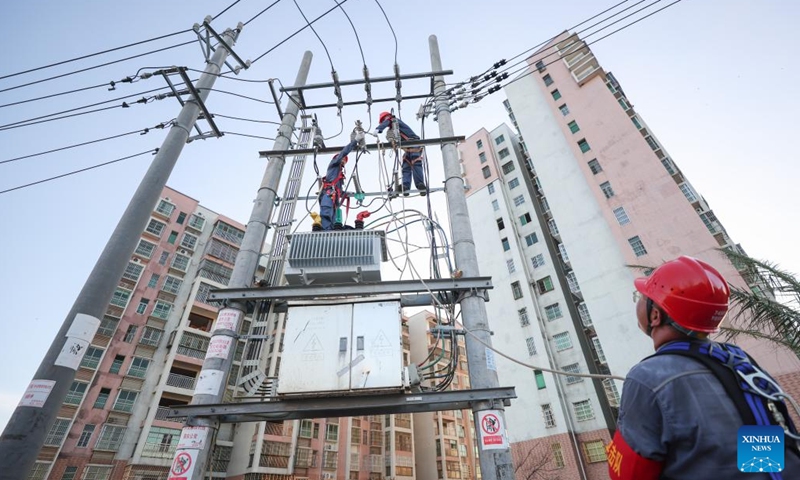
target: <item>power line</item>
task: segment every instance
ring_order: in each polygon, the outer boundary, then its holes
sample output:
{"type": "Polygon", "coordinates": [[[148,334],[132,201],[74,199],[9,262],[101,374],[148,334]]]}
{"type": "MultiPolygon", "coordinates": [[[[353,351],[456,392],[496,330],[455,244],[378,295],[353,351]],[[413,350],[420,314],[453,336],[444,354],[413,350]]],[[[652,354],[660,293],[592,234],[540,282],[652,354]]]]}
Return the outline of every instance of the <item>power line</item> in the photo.
{"type": "Polygon", "coordinates": [[[246,26],[275,5],[281,1],[282,0],[276,0],[257,14],[242,24],[246,26]]]}
{"type": "Polygon", "coordinates": [[[366,68],[366,62],[359,36],[355,27],[351,19],[347,13],[341,5],[337,3],[342,12],[346,17],[352,28],[355,35],[359,50],[362,58],[362,62],[366,68]]]}
{"type": "Polygon", "coordinates": [[[109,86],[105,83],[96,85],[53,94],[48,95],[30,99],[19,101],[7,104],[0,105],[0,109],[1,108],[18,105],[55,97],[89,90],[97,88],[109,86]]]}
{"type": "Polygon", "coordinates": [[[69,176],[87,171],[109,165],[149,153],[157,153],[159,149],[156,148],[128,156],[95,165],[52,177],[22,185],[21,185],[0,191],[0,194],[4,194],[9,192],[26,188],[32,186],[51,181],[69,176]]]}
{"type": "Polygon", "coordinates": [[[242,0],[235,0],[235,1],[220,12],[216,15],[212,17],[212,20],[216,20],[217,18],[225,13],[230,9],[241,1],[242,0]]]}
{"type": "MultiPolygon", "coordinates": [[[[322,45],[330,64],[332,71],[335,71],[332,60],[326,45],[312,25],[307,18],[296,0],[293,1],[301,15],[306,21],[308,25],[311,29],[322,45]]],[[[337,6],[341,7],[341,6],[337,1],[337,6]]]]}
{"type": "Polygon", "coordinates": [[[172,49],[188,45],[194,43],[194,40],[159,49],[158,49],[117,60],[90,67],[85,68],[39,80],[7,88],[0,90],[1,93],[21,88],[46,82],[52,80],[62,78],[69,76],[122,62],[129,60],[172,49]]]}
{"type": "Polygon", "coordinates": [[[375,0],[388,24],[394,38],[395,46],[395,50],[394,61],[395,65],[397,64],[398,46],[398,41],[394,30],[392,24],[387,15],[384,9],[380,3],[379,0],[375,0]]]}
{"type": "Polygon", "coordinates": [[[246,137],[265,140],[271,141],[275,141],[275,138],[266,137],[240,133],[224,131],[225,132],[220,132],[226,135],[230,135],[246,137]]]}
{"type": "Polygon", "coordinates": [[[241,121],[259,123],[281,125],[281,123],[279,122],[264,120],[260,120],[243,118],[225,115],[216,113],[212,113],[212,119],[217,117],[241,121]]]}
{"type": "Polygon", "coordinates": [[[4,164],[48,154],[66,150],[79,147],[102,142],[131,135],[136,134],[144,135],[148,133],[151,128],[156,129],[164,129],[170,122],[166,122],[153,127],[124,133],[103,138],[62,147],[29,155],[21,156],[0,161],[0,164],[4,164]]]}
{"type": "Polygon", "coordinates": [[[342,0],[341,2],[337,2],[337,6],[335,6],[331,8],[310,22],[305,26],[299,29],[295,32],[274,46],[269,49],[254,60],[250,63],[252,64],[256,62],[279,47],[286,42],[310,26],[319,20],[327,15],[334,10],[339,6],[347,2],[349,0],[342,0]]]}
{"type": "Polygon", "coordinates": [[[214,88],[208,90],[220,93],[238,97],[254,101],[261,103],[270,104],[274,104],[274,102],[267,100],[263,100],[256,98],[228,91],[216,89],[212,89],[214,88]]]}

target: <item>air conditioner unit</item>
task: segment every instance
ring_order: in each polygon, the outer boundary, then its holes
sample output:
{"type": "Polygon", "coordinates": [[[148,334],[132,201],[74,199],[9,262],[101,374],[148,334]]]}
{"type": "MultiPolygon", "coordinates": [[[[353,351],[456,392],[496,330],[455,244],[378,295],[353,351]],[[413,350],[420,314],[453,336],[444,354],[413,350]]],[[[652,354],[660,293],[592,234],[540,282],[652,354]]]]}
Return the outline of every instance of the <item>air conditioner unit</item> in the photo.
{"type": "Polygon", "coordinates": [[[181,249],[180,252],[181,254],[186,255],[188,253],[185,249],[181,249]]]}
{"type": "Polygon", "coordinates": [[[133,258],[132,261],[134,263],[140,263],[140,260],[137,258],[133,258]]]}
{"type": "Polygon", "coordinates": [[[325,451],[337,451],[337,446],[335,445],[325,445],[324,448],[325,451]]]}
{"type": "Polygon", "coordinates": [[[364,230],[342,230],[340,231],[310,232],[287,235],[290,245],[284,272],[287,282],[292,285],[305,284],[332,284],[374,282],[381,281],[380,262],[388,260],[384,231],[364,230]]]}
{"type": "Polygon", "coordinates": [[[333,474],[329,473],[323,473],[323,479],[328,480],[333,479],[335,478],[333,474]]]}

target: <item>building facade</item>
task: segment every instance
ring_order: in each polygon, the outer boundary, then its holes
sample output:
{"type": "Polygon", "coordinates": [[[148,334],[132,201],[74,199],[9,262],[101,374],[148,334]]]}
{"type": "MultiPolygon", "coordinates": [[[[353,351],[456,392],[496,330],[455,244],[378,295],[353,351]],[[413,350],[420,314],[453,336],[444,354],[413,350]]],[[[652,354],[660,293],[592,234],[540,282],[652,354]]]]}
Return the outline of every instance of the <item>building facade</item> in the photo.
{"type": "MultiPolygon", "coordinates": [[[[575,35],[564,32],[528,59],[528,70],[507,85],[505,105],[514,130],[505,125],[474,133],[459,149],[465,178],[470,187],[468,203],[482,273],[492,275],[496,288],[487,307],[495,335],[493,341],[496,348],[532,364],[574,373],[611,373],[622,376],[637,362],[652,352],[652,342],[638,330],[632,300],[634,278],[678,255],[691,255],[715,265],[733,285],[745,287],[748,283],[717,249],[741,247],[734,244],[704,198],[695,189],[636,110],[613,75],[603,69],[589,48],[575,35]]],[[[607,478],[604,445],[615,427],[621,382],[589,380],[570,376],[557,376],[498,362],[501,384],[515,384],[519,397],[507,411],[510,435],[517,464],[534,450],[551,456],[545,468],[564,478],[607,478]]],[[[800,368],[797,357],[766,343],[742,338],[740,343],[791,391],[797,390],[800,368]]]]}

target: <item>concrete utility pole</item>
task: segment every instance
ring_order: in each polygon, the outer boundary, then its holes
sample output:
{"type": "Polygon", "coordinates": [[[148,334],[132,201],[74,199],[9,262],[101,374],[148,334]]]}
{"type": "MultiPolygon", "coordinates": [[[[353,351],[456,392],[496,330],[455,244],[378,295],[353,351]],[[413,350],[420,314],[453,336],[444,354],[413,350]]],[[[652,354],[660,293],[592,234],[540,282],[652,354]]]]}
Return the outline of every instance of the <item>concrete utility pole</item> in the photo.
{"type": "MultiPolygon", "coordinates": [[[[121,218],[44,358],[23,397],[10,419],[0,439],[0,480],[26,480],[50,429],[54,423],[87,348],[95,334],[116,288],[139,241],[141,233],[146,226],[201,110],[200,104],[195,98],[186,102],[121,218]]],[[[205,101],[230,51],[220,44],[195,86],[201,102],[205,101]]],[[[222,35],[227,43],[233,46],[242,28],[241,24],[234,30],[228,30],[222,35]]]]}
{"type": "MultiPolygon", "coordinates": [[[[235,352],[239,327],[247,309],[245,301],[232,301],[220,311],[212,331],[212,336],[197,383],[191,405],[205,405],[222,403],[235,352]]],[[[270,158],[257,195],[229,284],[229,288],[247,288],[252,286],[263,244],[265,240],[285,161],[283,155],[270,158]]],[[[207,465],[213,446],[214,433],[219,427],[219,422],[216,418],[198,417],[189,417],[183,429],[171,467],[169,479],[194,480],[204,480],[207,465]]],[[[274,144],[274,150],[288,150],[299,110],[299,95],[294,94],[289,101],[274,144]]],[[[305,86],[313,54],[307,50],[304,55],[294,86],[305,86]]]]}
{"type": "MultiPolygon", "coordinates": [[[[442,144],[442,150],[445,178],[445,188],[456,264],[465,277],[479,277],[479,272],[475,247],[470,224],[463,179],[461,175],[458,155],[455,143],[442,144]]],[[[476,430],[479,434],[479,458],[483,480],[514,480],[514,471],[507,437],[501,445],[485,443],[482,438],[487,432],[499,427],[499,437],[505,436],[503,406],[501,402],[486,402],[473,408],[476,430]],[[492,421],[486,421],[486,431],[482,421],[489,417],[492,421]],[[484,416],[481,412],[493,410],[484,416]]],[[[499,386],[496,370],[488,368],[494,365],[494,354],[469,334],[465,338],[471,388],[495,388],[499,386]]],[[[484,300],[474,295],[465,297],[460,303],[463,325],[484,343],[491,346],[491,340],[484,300]]],[[[435,115],[438,119],[440,137],[452,137],[454,133],[443,76],[436,76],[434,80],[435,115]]],[[[432,71],[441,71],[442,65],[437,38],[432,34],[429,38],[432,71]]]]}

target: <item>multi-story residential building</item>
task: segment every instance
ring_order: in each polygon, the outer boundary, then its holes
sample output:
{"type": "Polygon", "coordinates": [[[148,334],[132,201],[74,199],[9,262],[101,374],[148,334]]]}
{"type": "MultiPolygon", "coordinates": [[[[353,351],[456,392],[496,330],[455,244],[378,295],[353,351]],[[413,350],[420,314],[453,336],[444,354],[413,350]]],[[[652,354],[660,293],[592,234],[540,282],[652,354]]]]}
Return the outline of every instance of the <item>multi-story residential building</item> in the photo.
{"type": "MultiPolygon", "coordinates": [[[[639,360],[652,353],[652,342],[639,332],[632,303],[633,279],[665,260],[687,254],[712,263],[733,285],[746,286],[744,278],[716,249],[736,247],[703,197],[697,192],[631,103],[613,75],[603,69],[589,48],[575,35],[564,32],[528,59],[529,69],[505,87],[508,100],[504,102],[516,132],[504,124],[491,131],[479,130],[459,147],[464,177],[469,185],[468,204],[482,274],[491,275],[496,287],[487,306],[496,348],[531,364],[577,373],[611,373],[622,376],[639,360]]],[[[550,458],[541,468],[563,470],[564,478],[608,478],[604,446],[615,427],[621,382],[588,380],[575,376],[556,376],[498,361],[500,383],[515,385],[519,396],[507,411],[511,445],[518,465],[534,451],[550,458]]],[[[791,390],[797,390],[800,364],[794,355],[764,343],[742,338],[740,343],[791,390]]]]}

